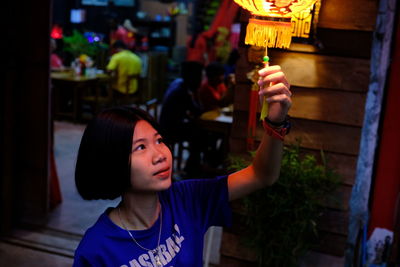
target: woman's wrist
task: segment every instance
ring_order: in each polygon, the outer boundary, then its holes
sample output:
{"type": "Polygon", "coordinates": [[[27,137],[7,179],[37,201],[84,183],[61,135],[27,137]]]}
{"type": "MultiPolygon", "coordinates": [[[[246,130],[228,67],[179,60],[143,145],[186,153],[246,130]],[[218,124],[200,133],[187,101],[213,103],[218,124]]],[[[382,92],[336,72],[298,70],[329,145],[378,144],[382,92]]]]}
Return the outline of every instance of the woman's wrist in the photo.
{"type": "Polygon", "coordinates": [[[272,120],[267,117],[265,119],[266,122],[272,126],[277,127],[283,127],[288,120],[288,116],[287,116],[282,120],[272,120]]]}
{"type": "Polygon", "coordinates": [[[267,117],[263,120],[263,127],[265,131],[266,134],[272,137],[280,140],[283,141],[285,136],[289,133],[291,126],[289,119],[289,115],[282,121],[278,122],[272,121],[267,117]]]}

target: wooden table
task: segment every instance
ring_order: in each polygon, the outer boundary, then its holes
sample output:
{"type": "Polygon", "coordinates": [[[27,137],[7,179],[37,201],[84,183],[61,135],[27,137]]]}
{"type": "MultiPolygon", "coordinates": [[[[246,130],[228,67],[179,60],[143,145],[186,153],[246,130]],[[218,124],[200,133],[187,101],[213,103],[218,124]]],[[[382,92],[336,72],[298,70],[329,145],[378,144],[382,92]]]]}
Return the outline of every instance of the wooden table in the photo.
{"type": "Polygon", "coordinates": [[[226,114],[221,111],[217,110],[213,110],[215,111],[210,111],[202,114],[200,118],[199,118],[197,122],[200,127],[205,130],[209,131],[223,134],[227,136],[231,135],[230,134],[231,127],[233,120],[233,116],[229,114],[226,114]]]}
{"type": "Polygon", "coordinates": [[[85,90],[90,89],[96,90],[99,80],[108,80],[109,76],[106,74],[96,74],[92,76],[86,76],[74,75],[74,73],[70,71],[65,71],[61,72],[51,72],[51,79],[54,95],[53,103],[54,107],[54,115],[58,118],[69,118],[76,122],[81,119],[82,111],[82,96],[85,90]]]}
{"type": "Polygon", "coordinates": [[[197,125],[199,129],[208,132],[217,134],[222,139],[221,148],[223,160],[227,157],[229,150],[229,139],[232,125],[233,121],[232,111],[225,113],[225,110],[216,110],[210,111],[202,114],[202,115],[197,121],[197,125]]]}

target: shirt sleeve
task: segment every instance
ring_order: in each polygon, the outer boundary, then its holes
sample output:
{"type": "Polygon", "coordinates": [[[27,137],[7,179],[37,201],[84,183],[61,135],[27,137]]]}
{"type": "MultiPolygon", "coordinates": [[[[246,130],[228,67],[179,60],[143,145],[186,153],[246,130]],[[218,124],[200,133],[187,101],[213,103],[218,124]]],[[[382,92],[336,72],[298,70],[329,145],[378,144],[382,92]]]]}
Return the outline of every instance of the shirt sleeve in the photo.
{"type": "Polygon", "coordinates": [[[73,267],[89,267],[93,266],[84,256],[80,255],[75,255],[73,265],[73,267]]]}
{"type": "Polygon", "coordinates": [[[204,232],[211,226],[230,226],[232,217],[231,210],[228,197],[227,176],[222,176],[212,179],[205,179],[187,180],[183,181],[176,187],[177,193],[183,198],[181,203],[184,203],[186,211],[197,221],[201,221],[204,232]]]}

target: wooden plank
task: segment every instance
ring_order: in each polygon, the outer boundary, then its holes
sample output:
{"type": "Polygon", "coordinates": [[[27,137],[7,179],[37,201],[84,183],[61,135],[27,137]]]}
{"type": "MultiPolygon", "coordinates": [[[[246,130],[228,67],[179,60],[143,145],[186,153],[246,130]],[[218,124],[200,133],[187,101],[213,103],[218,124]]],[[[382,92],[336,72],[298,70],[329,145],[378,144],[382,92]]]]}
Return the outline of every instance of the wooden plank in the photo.
{"type": "MultiPolygon", "coordinates": [[[[300,140],[301,140],[301,147],[317,150],[322,150],[326,152],[332,152],[355,156],[358,155],[360,134],[361,128],[321,122],[317,121],[305,120],[292,117],[292,128],[290,133],[285,138],[285,144],[293,144],[300,140]]],[[[247,139],[247,112],[234,110],[234,119],[231,134],[232,138],[247,139]]],[[[262,125],[258,122],[256,133],[256,139],[260,141],[264,131],[262,125]]],[[[237,151],[234,149],[230,151],[237,151]]]]}
{"type": "Polygon", "coordinates": [[[286,75],[288,80],[292,86],[316,88],[328,88],[332,89],[353,91],[360,92],[365,92],[368,90],[370,69],[369,66],[369,60],[365,59],[350,58],[324,55],[310,54],[295,52],[287,52],[276,49],[270,49],[269,52],[271,60],[271,64],[281,66],[286,75]]]}
{"type": "Polygon", "coordinates": [[[293,103],[289,113],[296,118],[302,118],[312,120],[316,120],[362,127],[363,122],[365,95],[364,93],[357,93],[341,91],[302,88],[293,86],[290,90],[294,93],[292,99],[293,103]],[[351,107],[351,112],[349,112],[349,107],[351,107]]]}
{"type": "Polygon", "coordinates": [[[326,209],[322,212],[322,216],[318,219],[317,224],[319,231],[324,231],[337,234],[346,235],[348,234],[349,215],[348,211],[338,211],[326,209]]]}
{"type": "Polygon", "coordinates": [[[319,244],[312,250],[332,255],[341,257],[345,255],[344,254],[345,249],[347,240],[347,236],[343,235],[326,232],[319,232],[319,244]]]}
{"type": "MultiPolygon", "coordinates": [[[[320,89],[314,89],[292,86],[291,89],[293,93],[292,100],[293,102],[290,111],[291,116],[304,119],[315,120],[361,127],[363,122],[365,99],[366,97],[364,93],[332,90],[320,89]],[[349,107],[351,107],[351,112],[349,112],[349,107]]],[[[235,110],[247,111],[249,108],[249,97],[250,91],[249,86],[242,84],[238,84],[235,89],[235,110]]]]}
{"type": "Polygon", "coordinates": [[[373,31],[375,27],[376,18],[378,9],[378,0],[358,0],[348,1],[344,2],[343,0],[324,0],[321,5],[318,26],[321,27],[337,29],[358,30],[373,31]]]}
{"type": "Polygon", "coordinates": [[[317,28],[317,38],[320,43],[322,47],[320,48],[318,52],[326,55],[330,55],[343,56],[354,58],[362,58],[369,59],[371,55],[373,32],[371,31],[340,30],[335,29],[321,28],[317,28]]]}
{"type": "MultiPolygon", "coordinates": [[[[345,185],[351,186],[354,185],[357,162],[358,157],[357,156],[338,154],[339,153],[323,152],[326,159],[328,168],[330,168],[339,174],[340,178],[340,182],[345,185]]],[[[321,151],[302,148],[302,152],[309,154],[314,155],[320,164],[321,162],[321,151]]]]}
{"type": "MultiPolygon", "coordinates": [[[[368,59],[344,57],[325,55],[305,53],[293,51],[273,49],[269,49],[269,55],[271,59],[271,64],[276,65],[280,65],[285,73],[289,82],[292,86],[316,88],[325,88],[358,92],[365,92],[368,90],[370,70],[368,59]]],[[[238,83],[250,83],[247,77],[247,73],[253,69],[254,65],[247,61],[248,53],[248,48],[239,48],[240,58],[238,63],[236,73],[236,79],[238,83]]],[[[262,53],[259,57],[262,58],[262,53]]]]}
{"type": "Polygon", "coordinates": [[[297,119],[292,119],[292,129],[290,134],[285,137],[285,143],[292,144],[297,142],[297,140],[301,140],[301,146],[307,148],[326,151],[327,152],[333,152],[356,156],[359,150],[359,144],[361,128],[359,127],[353,127],[334,124],[317,122],[318,121],[313,121],[297,119]]]}
{"type": "Polygon", "coordinates": [[[349,203],[351,195],[352,187],[350,186],[345,185],[341,184],[343,185],[339,185],[338,189],[329,196],[323,200],[321,201],[321,205],[324,207],[342,211],[348,211],[349,209],[349,203]]]}

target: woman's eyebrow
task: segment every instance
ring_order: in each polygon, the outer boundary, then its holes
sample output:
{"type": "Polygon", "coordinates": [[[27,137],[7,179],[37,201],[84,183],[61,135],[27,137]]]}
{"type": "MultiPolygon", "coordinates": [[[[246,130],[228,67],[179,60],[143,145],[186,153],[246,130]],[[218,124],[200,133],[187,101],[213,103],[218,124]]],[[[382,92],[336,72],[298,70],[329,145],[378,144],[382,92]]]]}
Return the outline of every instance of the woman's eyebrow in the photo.
{"type": "MultiPolygon", "coordinates": [[[[136,140],[134,140],[133,144],[135,144],[139,142],[143,142],[146,141],[146,138],[140,138],[136,140]]],[[[159,136],[161,136],[157,131],[154,135],[154,137],[159,136]]]]}
{"type": "Polygon", "coordinates": [[[135,144],[141,142],[143,142],[147,139],[143,138],[141,138],[136,140],[132,143],[135,144]]]}

